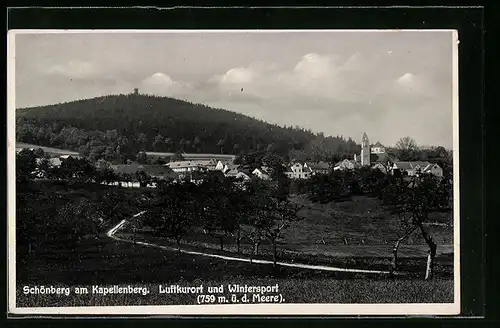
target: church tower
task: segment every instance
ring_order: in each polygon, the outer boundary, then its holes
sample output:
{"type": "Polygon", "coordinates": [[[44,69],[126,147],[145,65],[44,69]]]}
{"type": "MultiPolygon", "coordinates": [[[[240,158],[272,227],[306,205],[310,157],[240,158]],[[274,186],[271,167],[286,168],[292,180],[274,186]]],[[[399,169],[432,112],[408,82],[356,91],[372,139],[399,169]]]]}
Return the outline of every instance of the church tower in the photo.
{"type": "Polygon", "coordinates": [[[367,133],[364,133],[362,138],[361,153],[361,165],[366,166],[370,166],[370,147],[369,140],[366,134],[367,133]]]}

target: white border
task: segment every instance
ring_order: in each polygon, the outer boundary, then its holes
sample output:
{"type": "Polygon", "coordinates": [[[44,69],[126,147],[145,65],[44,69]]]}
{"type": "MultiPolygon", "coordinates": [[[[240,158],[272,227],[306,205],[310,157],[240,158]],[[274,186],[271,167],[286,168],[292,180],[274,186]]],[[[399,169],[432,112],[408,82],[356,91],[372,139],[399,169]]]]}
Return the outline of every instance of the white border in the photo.
{"type": "Polygon", "coordinates": [[[58,314],[71,315],[203,315],[322,315],[372,315],[376,316],[397,315],[458,315],[460,311],[460,248],[459,166],[458,63],[458,30],[441,29],[423,30],[370,30],[9,30],[7,38],[7,56],[8,60],[7,77],[7,85],[8,99],[7,103],[8,119],[7,132],[8,152],[7,156],[8,188],[8,290],[8,313],[23,315],[54,315],[58,314]],[[384,304],[255,304],[237,305],[180,305],[158,306],[57,307],[15,308],[16,296],[16,288],[15,207],[15,95],[15,34],[37,34],[112,33],[141,33],[145,34],[160,33],[298,33],[372,32],[452,32],[453,56],[453,101],[453,161],[454,191],[454,303],[384,304]]]}

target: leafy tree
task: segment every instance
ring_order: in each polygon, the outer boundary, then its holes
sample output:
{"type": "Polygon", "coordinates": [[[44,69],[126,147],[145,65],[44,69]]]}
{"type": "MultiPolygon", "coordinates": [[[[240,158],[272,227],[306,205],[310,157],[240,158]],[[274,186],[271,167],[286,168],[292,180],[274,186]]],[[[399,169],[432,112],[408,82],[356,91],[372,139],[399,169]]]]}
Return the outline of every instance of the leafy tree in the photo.
{"type": "Polygon", "coordinates": [[[46,158],[38,158],[37,169],[38,175],[45,178],[51,178],[52,174],[52,166],[48,159],[46,158]]]}
{"type": "Polygon", "coordinates": [[[180,244],[182,240],[196,221],[199,216],[199,204],[192,198],[193,185],[189,183],[172,184],[166,183],[161,183],[158,187],[158,194],[152,205],[152,208],[145,213],[145,223],[153,227],[161,235],[175,239],[177,244],[178,249],[180,252],[180,244]]]}
{"type": "Polygon", "coordinates": [[[45,153],[42,148],[38,148],[34,150],[34,156],[37,158],[43,158],[45,157],[45,153]]]}
{"type": "Polygon", "coordinates": [[[318,202],[324,204],[332,201],[339,198],[342,194],[343,188],[343,181],[341,177],[343,173],[335,171],[330,173],[329,175],[316,175],[312,176],[309,180],[309,198],[314,202],[318,202]]]}
{"type": "Polygon", "coordinates": [[[276,265],[277,259],[277,243],[279,239],[283,238],[283,232],[293,223],[301,219],[298,215],[298,213],[302,207],[291,203],[289,200],[272,199],[271,203],[266,206],[264,213],[265,217],[261,225],[262,226],[266,236],[272,244],[273,250],[273,259],[274,265],[276,265]]]}
{"type": "Polygon", "coordinates": [[[218,148],[219,146],[220,154],[223,154],[224,150],[225,141],[224,139],[220,139],[217,144],[218,148]]]}
{"type": "Polygon", "coordinates": [[[254,211],[250,214],[247,222],[249,226],[248,238],[253,241],[252,258],[254,254],[258,254],[258,247],[263,239],[266,238],[270,241],[273,248],[273,261],[275,266],[277,261],[277,243],[283,236],[283,232],[294,222],[299,221],[298,211],[302,208],[292,203],[287,199],[282,199],[276,196],[274,191],[266,184],[260,181],[255,181],[249,186],[251,197],[250,201],[254,211]]]}
{"type": "Polygon", "coordinates": [[[152,180],[151,178],[146,172],[142,171],[137,171],[135,175],[135,179],[139,182],[141,187],[148,187],[146,186],[152,182],[152,180]]]}
{"type": "Polygon", "coordinates": [[[202,144],[199,136],[195,136],[194,141],[193,139],[193,144],[196,150],[196,152],[201,152],[202,150],[202,144]]]}
{"type": "Polygon", "coordinates": [[[165,138],[164,142],[166,147],[167,152],[168,151],[172,151],[173,143],[173,142],[172,138],[165,138]]]}
{"type": "Polygon", "coordinates": [[[172,162],[179,161],[183,161],[185,160],[183,155],[181,151],[179,151],[175,153],[174,156],[171,157],[170,161],[172,162]]]}
{"type": "Polygon", "coordinates": [[[165,150],[165,143],[164,138],[161,134],[157,134],[154,139],[153,145],[153,149],[160,152],[165,150]]]}
{"type": "Polygon", "coordinates": [[[134,202],[134,200],[126,197],[124,193],[120,193],[115,191],[108,191],[101,197],[97,200],[97,204],[96,209],[101,215],[105,223],[109,226],[114,225],[123,220],[129,218],[138,211],[138,208],[134,202]]]}
{"type": "Polygon", "coordinates": [[[202,204],[203,210],[203,216],[201,224],[205,232],[219,239],[220,245],[220,249],[223,250],[223,240],[229,235],[236,233],[238,245],[238,253],[239,251],[239,243],[241,239],[240,223],[238,218],[242,212],[241,210],[242,202],[236,197],[242,194],[232,181],[224,180],[214,175],[207,178],[200,187],[199,194],[204,196],[198,201],[202,204]]]}
{"type": "Polygon", "coordinates": [[[137,162],[141,164],[147,164],[147,156],[145,152],[139,152],[137,155],[137,162]]]}
{"type": "Polygon", "coordinates": [[[35,171],[37,167],[36,159],[37,158],[34,152],[26,149],[22,149],[16,156],[16,182],[18,186],[22,186],[30,182],[35,176],[35,171]]]}
{"type": "Polygon", "coordinates": [[[289,158],[290,157],[292,161],[297,162],[303,163],[310,159],[309,158],[308,154],[303,150],[297,149],[292,149],[289,154],[289,158]]]}
{"type": "Polygon", "coordinates": [[[87,160],[70,157],[62,162],[56,173],[58,177],[67,180],[71,182],[83,183],[87,183],[95,181],[96,173],[96,168],[87,160]]]}
{"type": "Polygon", "coordinates": [[[159,157],[157,158],[153,161],[154,166],[155,165],[162,165],[167,164],[167,161],[161,157],[159,157]]]}
{"type": "Polygon", "coordinates": [[[393,268],[397,269],[397,253],[400,242],[415,230],[419,230],[421,235],[429,247],[427,265],[425,276],[425,280],[432,279],[434,265],[437,249],[437,245],[432,236],[424,224],[428,219],[429,213],[436,210],[439,206],[440,202],[439,195],[439,186],[441,181],[437,178],[428,174],[413,175],[409,180],[402,177],[396,179],[396,183],[387,188],[385,196],[385,203],[391,208],[392,212],[398,215],[400,222],[399,224],[404,232],[398,239],[393,250],[394,259],[393,262],[393,268]]]}
{"type": "Polygon", "coordinates": [[[111,166],[109,162],[104,159],[99,159],[96,164],[96,169],[103,171],[111,168],[111,166]]]}
{"type": "Polygon", "coordinates": [[[79,241],[89,235],[98,235],[98,230],[95,228],[98,226],[99,216],[94,207],[93,204],[86,199],[81,199],[74,202],[68,203],[58,210],[58,215],[53,219],[56,221],[57,227],[56,233],[67,236],[71,245],[78,244],[79,241]]]}
{"type": "Polygon", "coordinates": [[[115,149],[113,147],[108,146],[105,150],[103,156],[104,154],[104,159],[109,161],[116,157],[116,154],[117,156],[115,149]]]}
{"type": "Polygon", "coordinates": [[[148,141],[148,136],[144,133],[139,133],[137,137],[137,141],[140,150],[144,150],[147,149],[148,141]]]}

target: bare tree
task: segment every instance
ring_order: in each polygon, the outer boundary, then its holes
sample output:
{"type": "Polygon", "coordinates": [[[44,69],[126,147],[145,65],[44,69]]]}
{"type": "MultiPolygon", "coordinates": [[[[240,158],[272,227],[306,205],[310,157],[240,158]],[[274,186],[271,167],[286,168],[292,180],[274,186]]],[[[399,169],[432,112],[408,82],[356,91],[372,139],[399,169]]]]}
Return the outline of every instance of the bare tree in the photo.
{"type": "Polygon", "coordinates": [[[396,143],[396,147],[400,150],[416,150],[417,148],[417,144],[415,140],[409,136],[407,136],[402,138],[396,143]]]}
{"type": "Polygon", "coordinates": [[[437,178],[428,174],[420,174],[407,179],[403,177],[396,179],[396,183],[386,188],[385,200],[390,206],[393,212],[397,214],[403,233],[399,235],[397,240],[393,249],[393,268],[397,268],[397,253],[400,243],[412,233],[418,229],[429,249],[428,254],[425,278],[427,280],[432,278],[435,259],[437,251],[437,245],[431,234],[424,225],[428,219],[429,213],[437,209],[440,205],[440,183],[443,183],[437,178]]]}
{"type": "Polygon", "coordinates": [[[273,264],[276,265],[277,259],[277,243],[279,239],[283,238],[283,232],[293,223],[301,219],[298,215],[298,213],[303,207],[290,203],[289,199],[281,200],[273,199],[271,206],[266,208],[266,216],[264,219],[263,226],[265,235],[272,245],[273,251],[273,264]]]}

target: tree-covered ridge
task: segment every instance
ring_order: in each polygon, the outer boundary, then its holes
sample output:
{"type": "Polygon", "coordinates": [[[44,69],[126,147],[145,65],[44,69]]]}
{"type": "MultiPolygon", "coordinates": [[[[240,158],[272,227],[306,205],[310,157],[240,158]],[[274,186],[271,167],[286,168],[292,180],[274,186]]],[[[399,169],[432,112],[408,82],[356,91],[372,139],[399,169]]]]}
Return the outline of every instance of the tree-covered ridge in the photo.
{"type": "Polygon", "coordinates": [[[215,153],[238,154],[262,150],[275,152],[283,156],[291,155],[298,159],[327,160],[334,154],[343,154],[350,155],[359,151],[359,147],[352,139],[347,140],[342,137],[326,137],[298,127],[282,127],[227,110],[214,108],[171,98],[134,94],[127,95],[113,95],[52,105],[18,109],[16,113],[16,137],[17,141],[55,147],[68,148],[95,159],[104,158],[134,159],[139,151],[153,151],[215,153]]]}

